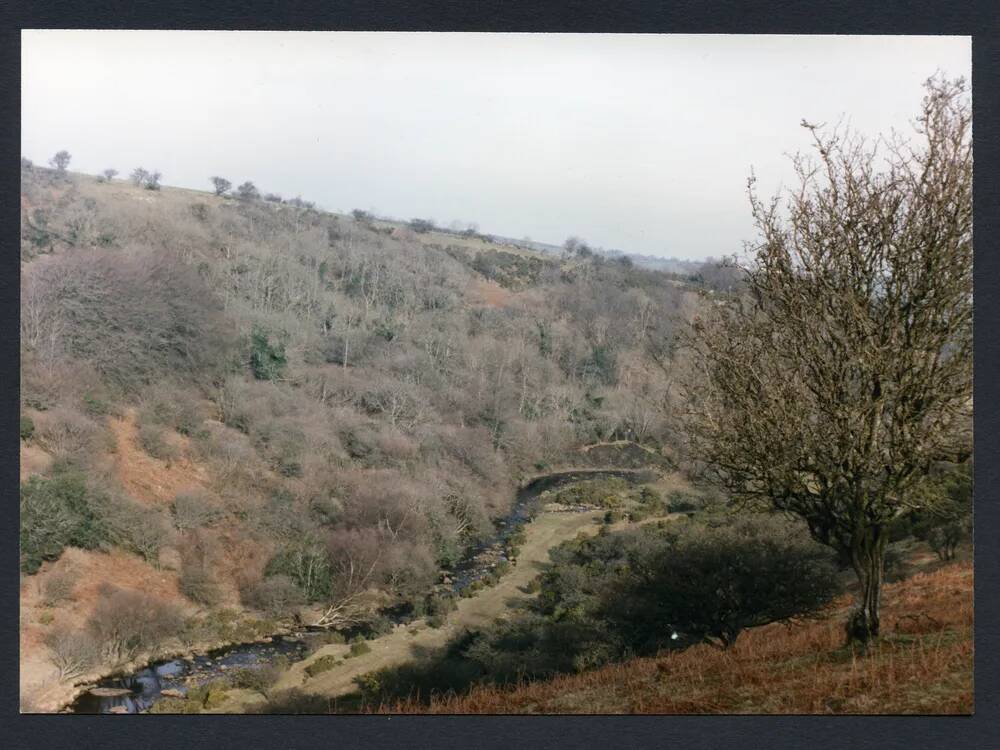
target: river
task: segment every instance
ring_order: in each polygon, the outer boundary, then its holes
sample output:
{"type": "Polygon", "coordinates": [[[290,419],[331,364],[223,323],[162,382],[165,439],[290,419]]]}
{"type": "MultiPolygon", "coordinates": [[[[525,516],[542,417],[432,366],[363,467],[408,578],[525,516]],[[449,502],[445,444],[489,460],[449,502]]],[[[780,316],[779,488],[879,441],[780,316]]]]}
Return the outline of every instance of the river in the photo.
{"type": "MultiPolygon", "coordinates": [[[[146,711],[161,697],[164,690],[173,690],[186,693],[188,688],[223,678],[234,669],[254,669],[267,665],[280,655],[293,662],[306,658],[311,650],[309,641],[321,634],[302,632],[273,637],[270,642],[241,644],[185,659],[168,659],[153,662],[146,667],[130,674],[108,677],[97,682],[96,688],[121,692],[115,695],[95,695],[86,690],[66,709],[73,713],[89,714],[104,713],[137,713],[146,711]]],[[[489,573],[498,562],[506,559],[503,550],[509,537],[539,512],[539,495],[553,488],[585,479],[615,477],[638,483],[649,481],[655,474],[642,470],[605,470],[583,469],[557,472],[534,477],[519,490],[514,503],[507,515],[497,521],[494,535],[469,551],[452,572],[451,584],[456,593],[489,573]]]]}

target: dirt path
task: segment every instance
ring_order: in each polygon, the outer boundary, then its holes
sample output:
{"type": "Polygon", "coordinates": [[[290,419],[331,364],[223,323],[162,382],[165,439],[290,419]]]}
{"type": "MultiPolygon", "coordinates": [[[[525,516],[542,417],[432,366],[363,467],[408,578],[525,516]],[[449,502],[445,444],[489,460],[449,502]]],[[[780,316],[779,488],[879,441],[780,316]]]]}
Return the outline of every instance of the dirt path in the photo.
{"type": "MultiPolygon", "coordinates": [[[[525,526],[526,540],[518,555],[518,563],[496,586],[483,590],[473,597],[458,600],[456,610],[449,615],[445,627],[434,629],[427,627],[422,620],[399,626],[391,633],[367,642],[371,649],[370,653],[353,657],[327,671],[310,678],[305,672],[305,667],[324,656],[342,657],[350,652],[347,645],[336,644],[324,646],[309,658],[294,664],[279,680],[274,689],[299,688],[307,692],[332,697],[343,696],[356,690],[355,678],[368,672],[405,663],[418,657],[421,653],[442,647],[451,637],[465,628],[482,626],[510,612],[516,603],[531,597],[521,589],[538,574],[543,563],[548,562],[550,549],[563,541],[574,538],[580,532],[592,534],[598,530],[596,523],[603,515],[603,510],[583,513],[551,512],[542,514],[525,526]]],[[[263,696],[247,691],[232,691],[230,700],[220,707],[219,712],[237,712],[263,700],[263,696]]]]}

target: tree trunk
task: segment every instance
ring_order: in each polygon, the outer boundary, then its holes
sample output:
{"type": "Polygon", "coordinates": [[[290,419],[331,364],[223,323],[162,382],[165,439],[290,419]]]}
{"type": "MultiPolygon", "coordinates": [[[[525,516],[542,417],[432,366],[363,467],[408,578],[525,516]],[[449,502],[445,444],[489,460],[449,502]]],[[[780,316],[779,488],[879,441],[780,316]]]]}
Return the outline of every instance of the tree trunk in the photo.
{"type": "Polygon", "coordinates": [[[857,642],[866,645],[879,634],[879,620],[880,600],[884,569],[884,557],[887,540],[887,535],[883,525],[873,525],[856,532],[851,541],[851,555],[852,565],[858,577],[861,587],[859,606],[847,622],[847,643],[857,642]]]}

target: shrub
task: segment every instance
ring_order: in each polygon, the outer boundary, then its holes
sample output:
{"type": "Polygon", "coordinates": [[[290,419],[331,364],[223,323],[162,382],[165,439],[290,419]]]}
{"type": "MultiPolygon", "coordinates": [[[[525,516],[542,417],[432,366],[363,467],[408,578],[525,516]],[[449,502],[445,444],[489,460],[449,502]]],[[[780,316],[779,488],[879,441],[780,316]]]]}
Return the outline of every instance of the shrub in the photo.
{"type": "Polygon", "coordinates": [[[183,492],[177,494],[171,508],[174,525],[178,530],[183,531],[200,528],[209,525],[220,516],[221,511],[207,494],[199,492],[183,492]]]}
{"type": "Polygon", "coordinates": [[[224,593],[221,585],[213,573],[205,565],[186,560],[182,567],[180,579],[180,590],[189,599],[199,604],[207,606],[215,606],[222,601],[224,593]]]}
{"type": "Polygon", "coordinates": [[[438,615],[445,615],[455,610],[457,606],[454,596],[449,593],[447,594],[434,593],[427,597],[425,607],[426,614],[431,616],[438,615]]]}
{"type": "Polygon", "coordinates": [[[209,611],[204,617],[190,619],[179,634],[184,638],[184,642],[190,644],[206,640],[232,643],[253,641],[274,632],[278,625],[271,620],[242,617],[239,612],[229,609],[217,609],[209,611]]]}
{"type": "Polygon", "coordinates": [[[246,181],[237,187],[237,198],[244,201],[255,201],[260,199],[260,193],[257,187],[251,181],[246,181]]]}
{"type": "Polygon", "coordinates": [[[371,652],[371,647],[366,642],[362,641],[360,642],[355,642],[350,644],[350,656],[353,657],[363,655],[371,652]]]}
{"type": "Polygon", "coordinates": [[[324,548],[306,541],[294,542],[277,552],[266,565],[265,577],[284,575],[296,584],[308,601],[318,601],[330,595],[332,580],[332,575],[328,557],[324,548]]]}
{"type": "Polygon", "coordinates": [[[108,529],[95,510],[95,500],[88,491],[82,474],[71,471],[61,472],[48,479],[32,477],[20,486],[20,549],[22,570],[27,573],[35,573],[43,561],[57,559],[67,545],[91,549],[96,548],[108,539],[108,529]]]}
{"type": "Polygon", "coordinates": [[[50,607],[72,599],[75,586],[79,578],[77,573],[67,570],[53,571],[44,582],[42,593],[42,600],[43,604],[50,607]]]}
{"type": "Polygon", "coordinates": [[[663,507],[663,500],[660,494],[655,490],[648,486],[643,486],[639,492],[638,501],[652,512],[659,510],[663,507]]]}
{"type": "Polygon", "coordinates": [[[214,680],[206,684],[189,689],[187,693],[187,701],[203,709],[209,709],[216,708],[224,703],[228,697],[227,693],[231,685],[226,680],[214,680]]]}
{"type": "Polygon", "coordinates": [[[674,490],[670,495],[667,508],[670,513],[683,513],[695,511],[699,510],[699,505],[694,497],[674,490]]]}
{"type": "Polygon", "coordinates": [[[45,635],[44,642],[50,651],[52,661],[59,670],[59,680],[65,680],[80,676],[97,663],[100,655],[100,646],[88,632],[73,631],[63,628],[58,628],[51,631],[45,635]]]}
{"type": "MultiPolygon", "coordinates": [[[[232,687],[241,689],[254,690],[260,692],[264,692],[279,680],[282,670],[282,666],[276,659],[274,663],[270,663],[258,668],[239,668],[228,673],[227,680],[232,687]]],[[[284,667],[287,668],[287,659],[284,667]]]]}
{"type": "MultiPolygon", "coordinates": [[[[309,677],[314,677],[335,667],[341,661],[333,655],[326,655],[317,659],[305,667],[304,670],[309,677]]],[[[352,656],[353,654],[353,646],[352,648],[352,656]]]]}
{"type": "Polygon", "coordinates": [[[310,502],[310,510],[318,522],[323,525],[334,525],[342,518],[344,510],[343,502],[337,498],[327,494],[314,496],[310,502]]]}
{"type": "Polygon", "coordinates": [[[182,624],[182,619],[171,605],[144,593],[116,588],[104,583],[99,590],[100,598],[86,626],[100,644],[105,656],[116,663],[130,660],[141,651],[155,649],[165,638],[178,632],[182,624]]]}
{"type": "Polygon", "coordinates": [[[446,622],[446,616],[442,614],[436,614],[430,616],[425,620],[428,627],[436,629],[443,627],[446,622]]]}
{"type": "Polygon", "coordinates": [[[265,579],[249,587],[240,595],[243,602],[248,605],[264,612],[273,617],[281,617],[287,615],[290,610],[302,605],[305,601],[305,596],[297,584],[289,576],[278,574],[265,579]]]}
{"type": "Polygon", "coordinates": [[[393,623],[388,617],[381,615],[375,615],[370,617],[362,624],[364,639],[376,639],[393,631],[393,623]]]}
{"type": "Polygon", "coordinates": [[[21,440],[28,441],[34,436],[35,430],[35,425],[33,419],[29,416],[21,416],[19,424],[19,433],[21,440]]]}
{"type": "Polygon", "coordinates": [[[100,516],[108,542],[140,556],[147,561],[157,565],[159,552],[167,536],[167,524],[163,514],[157,509],[148,508],[126,498],[118,496],[100,495],[98,501],[94,503],[95,510],[100,516]]]}
{"type": "Polygon", "coordinates": [[[280,379],[287,362],[283,344],[272,344],[269,340],[268,335],[260,329],[254,329],[251,335],[251,351],[250,362],[255,379],[272,381],[280,379]]]}
{"type": "Polygon", "coordinates": [[[114,413],[113,407],[106,401],[92,394],[88,393],[83,395],[82,400],[84,410],[90,417],[99,417],[108,415],[114,413]]]}
{"type": "Polygon", "coordinates": [[[956,549],[960,543],[972,535],[972,469],[971,462],[963,465],[949,468],[930,478],[921,489],[928,496],[927,509],[916,514],[911,522],[914,536],[926,542],[942,561],[954,559],[956,549]]]}
{"type": "Polygon", "coordinates": [[[67,406],[58,406],[37,417],[35,438],[48,450],[57,456],[76,461],[84,459],[92,454],[99,432],[98,426],[90,419],[78,411],[67,406]]]}
{"type": "Polygon", "coordinates": [[[570,505],[590,505],[613,509],[619,507],[622,503],[621,494],[629,488],[626,480],[612,477],[611,478],[589,479],[573,483],[558,490],[555,494],[554,501],[558,503],[570,505]]]}
{"type": "Polygon", "coordinates": [[[642,555],[632,567],[626,583],[610,596],[602,610],[607,618],[632,634],[633,641],[654,640],[665,632],[677,631],[691,638],[732,646],[744,628],[816,613],[839,592],[835,568],[828,551],[809,539],[805,530],[773,519],[748,519],[714,527],[689,526],[682,533],[642,555]]]}
{"type": "Polygon", "coordinates": [[[409,228],[418,233],[427,233],[435,229],[435,224],[433,220],[414,218],[409,223],[409,228]]]}
{"type": "Polygon", "coordinates": [[[141,421],[167,425],[183,435],[192,436],[201,427],[204,417],[202,406],[191,390],[181,387],[161,384],[157,386],[155,396],[144,407],[141,421]]]}
{"type": "Polygon", "coordinates": [[[166,442],[163,428],[154,424],[142,424],[139,429],[139,442],[144,451],[152,457],[160,460],[171,461],[179,458],[179,453],[176,447],[166,442]]]}

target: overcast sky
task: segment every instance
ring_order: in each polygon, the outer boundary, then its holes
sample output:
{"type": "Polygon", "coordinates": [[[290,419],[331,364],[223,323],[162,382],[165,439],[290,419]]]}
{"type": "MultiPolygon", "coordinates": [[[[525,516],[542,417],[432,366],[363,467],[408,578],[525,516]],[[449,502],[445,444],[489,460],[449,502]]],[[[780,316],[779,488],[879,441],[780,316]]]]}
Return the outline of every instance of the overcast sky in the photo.
{"type": "Polygon", "coordinates": [[[809,147],[799,121],[835,122],[843,115],[866,134],[908,127],[922,96],[921,82],[937,70],[970,77],[972,48],[968,37],[904,37],[337,33],[38,31],[22,35],[22,153],[40,164],[62,147],[73,154],[71,169],[93,173],[112,166],[124,174],[137,166],[161,170],[166,184],[208,189],[211,174],[255,182],[260,189],[305,198],[333,211],[365,208],[396,217],[475,222],[487,232],[559,244],[571,234],[597,245],[656,255],[698,258],[737,251],[752,235],[744,184],[752,167],[768,192],[790,178],[785,154],[809,147]]]}

